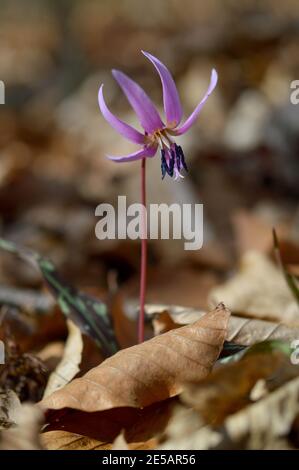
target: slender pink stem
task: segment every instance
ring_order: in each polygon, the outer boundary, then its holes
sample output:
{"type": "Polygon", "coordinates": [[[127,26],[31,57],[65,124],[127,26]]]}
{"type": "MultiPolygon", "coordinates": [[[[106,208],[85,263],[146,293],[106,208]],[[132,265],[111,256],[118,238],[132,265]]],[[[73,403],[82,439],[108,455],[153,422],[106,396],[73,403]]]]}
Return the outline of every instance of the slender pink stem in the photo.
{"type": "Polygon", "coordinates": [[[141,251],[141,257],[140,280],[140,309],[139,313],[138,336],[138,342],[141,343],[144,341],[144,330],[145,314],[144,310],[146,290],[146,280],[147,258],[147,231],[146,208],[146,159],[144,158],[141,163],[141,202],[143,206],[142,217],[142,228],[141,251]]]}

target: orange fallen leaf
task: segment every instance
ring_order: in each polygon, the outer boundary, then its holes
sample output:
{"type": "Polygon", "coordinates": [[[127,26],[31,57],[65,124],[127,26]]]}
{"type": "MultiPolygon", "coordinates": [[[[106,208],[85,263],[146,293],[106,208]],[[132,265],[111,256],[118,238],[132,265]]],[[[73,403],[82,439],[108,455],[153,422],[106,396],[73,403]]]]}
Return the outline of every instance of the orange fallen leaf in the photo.
{"type": "Polygon", "coordinates": [[[80,378],[74,380],[42,401],[39,405],[46,409],[52,409],[71,408],[89,412],[105,410],[117,407],[134,407],[141,408],[176,395],[182,391],[182,383],[189,381],[197,381],[207,376],[218,357],[227,333],[227,328],[230,312],[220,303],[216,309],[208,313],[193,324],[163,334],[141,344],[118,352],[80,378]]]}

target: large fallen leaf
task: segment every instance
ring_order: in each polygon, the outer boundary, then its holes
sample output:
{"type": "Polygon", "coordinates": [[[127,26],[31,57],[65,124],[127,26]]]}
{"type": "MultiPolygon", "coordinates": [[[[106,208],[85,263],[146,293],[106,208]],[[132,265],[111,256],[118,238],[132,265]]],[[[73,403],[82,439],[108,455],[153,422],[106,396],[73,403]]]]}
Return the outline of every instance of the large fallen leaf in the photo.
{"type": "MultiPolygon", "coordinates": [[[[229,319],[228,327],[227,342],[231,342],[240,345],[248,346],[260,342],[268,340],[283,340],[291,342],[299,338],[299,328],[292,328],[280,323],[276,323],[268,321],[241,317],[232,314],[229,319]]],[[[173,305],[157,304],[146,304],[145,309],[147,316],[153,319],[157,318],[158,328],[157,333],[160,328],[168,330],[196,322],[206,313],[197,309],[173,305]],[[159,323],[159,318],[162,314],[162,319],[159,323]]]]}
{"type": "MultiPolygon", "coordinates": [[[[154,335],[156,336],[177,328],[180,328],[181,326],[173,320],[171,316],[167,311],[164,311],[159,314],[154,316],[152,323],[154,331],[154,335]]],[[[230,358],[238,356],[242,351],[246,349],[246,346],[240,345],[233,343],[225,341],[219,359],[223,359],[230,360],[230,358]]]]}
{"type": "Polygon", "coordinates": [[[188,381],[199,380],[208,374],[218,357],[227,333],[227,326],[230,313],[221,303],[216,309],[208,313],[195,323],[156,337],[141,344],[121,351],[105,361],[99,366],[91,370],[84,376],[70,383],[41,402],[42,408],[57,409],[68,407],[90,412],[123,406],[144,407],[152,403],[166,399],[179,393],[182,389],[181,383],[188,381]]]}
{"type": "Polygon", "coordinates": [[[262,319],[268,319],[285,323],[291,325],[299,326],[299,307],[287,285],[283,275],[279,269],[264,255],[258,252],[252,251],[246,253],[241,259],[239,272],[230,280],[223,285],[212,289],[210,293],[210,301],[211,305],[216,305],[221,300],[230,308],[233,313],[240,313],[244,315],[262,319]]]}
{"type": "Polygon", "coordinates": [[[64,351],[63,356],[56,368],[50,375],[44,394],[43,398],[47,397],[55,391],[61,388],[71,381],[80,370],[79,366],[82,358],[83,344],[82,335],[80,330],[71,320],[67,320],[67,324],[69,332],[64,351]]]}

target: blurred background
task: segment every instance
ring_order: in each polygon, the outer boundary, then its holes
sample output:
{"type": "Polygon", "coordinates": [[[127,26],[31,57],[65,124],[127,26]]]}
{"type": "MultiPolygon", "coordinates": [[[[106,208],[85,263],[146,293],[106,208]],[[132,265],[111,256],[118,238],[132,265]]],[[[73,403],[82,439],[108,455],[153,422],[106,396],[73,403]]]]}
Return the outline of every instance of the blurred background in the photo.
{"type": "MultiPolygon", "coordinates": [[[[139,202],[139,163],[116,164],[107,160],[105,154],[125,154],[133,148],[107,125],[98,109],[97,94],[100,84],[105,82],[105,95],[110,108],[126,121],[136,125],[135,117],[110,73],[111,68],[120,68],[141,84],[160,107],[162,95],[159,77],[140,51],[144,49],[159,57],[171,70],[178,86],[185,115],[192,111],[206,90],[212,67],[220,74],[218,86],[206,104],[195,127],[181,140],[190,171],[183,181],[161,180],[159,156],[147,163],[149,200],[160,202],[192,201],[204,204],[204,248],[199,251],[184,251],[182,243],[156,241],[150,242],[148,301],[173,303],[206,308],[209,289],[230,275],[242,253],[251,248],[268,251],[271,247],[271,229],[273,225],[295,243],[299,238],[299,107],[290,103],[290,83],[299,78],[299,5],[297,0],[243,0],[183,0],[84,0],[0,0],[0,78],[6,85],[6,103],[0,107],[0,236],[35,249],[51,259],[69,281],[84,289],[93,288],[100,295],[106,292],[110,283],[117,283],[126,296],[137,297],[139,282],[139,243],[128,241],[98,241],[95,236],[95,207],[102,202],[116,203],[118,194],[128,196],[128,202],[139,202]]],[[[2,286],[42,289],[41,276],[13,256],[0,253],[0,281],[2,286]]]]}

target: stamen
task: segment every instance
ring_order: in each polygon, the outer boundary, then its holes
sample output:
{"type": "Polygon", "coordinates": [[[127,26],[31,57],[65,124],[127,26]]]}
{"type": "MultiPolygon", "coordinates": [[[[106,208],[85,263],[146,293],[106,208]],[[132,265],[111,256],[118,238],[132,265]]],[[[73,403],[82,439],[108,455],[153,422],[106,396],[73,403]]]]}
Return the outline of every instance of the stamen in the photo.
{"type": "Polygon", "coordinates": [[[179,146],[175,144],[176,150],[176,154],[179,155],[180,160],[180,164],[181,162],[183,167],[188,173],[188,168],[186,164],[185,159],[184,153],[181,146],[179,146]]]}
{"type": "Polygon", "coordinates": [[[166,174],[166,167],[165,150],[163,149],[161,149],[161,164],[162,180],[163,180],[166,174]]]}
{"type": "Polygon", "coordinates": [[[176,162],[177,170],[180,171],[181,167],[181,162],[180,155],[178,149],[178,147],[175,143],[175,148],[176,162]]]}
{"type": "MultiPolygon", "coordinates": [[[[162,149],[161,152],[161,163],[162,179],[164,179],[166,172],[171,178],[173,175],[174,171],[175,159],[175,155],[174,151],[171,151],[170,154],[169,162],[167,163],[166,157],[166,153],[165,149],[162,149]]],[[[169,151],[168,154],[169,156],[169,151]]]]}
{"type": "Polygon", "coordinates": [[[169,161],[169,174],[172,178],[174,169],[175,163],[175,154],[173,150],[171,150],[170,153],[171,157],[169,161]]]}

